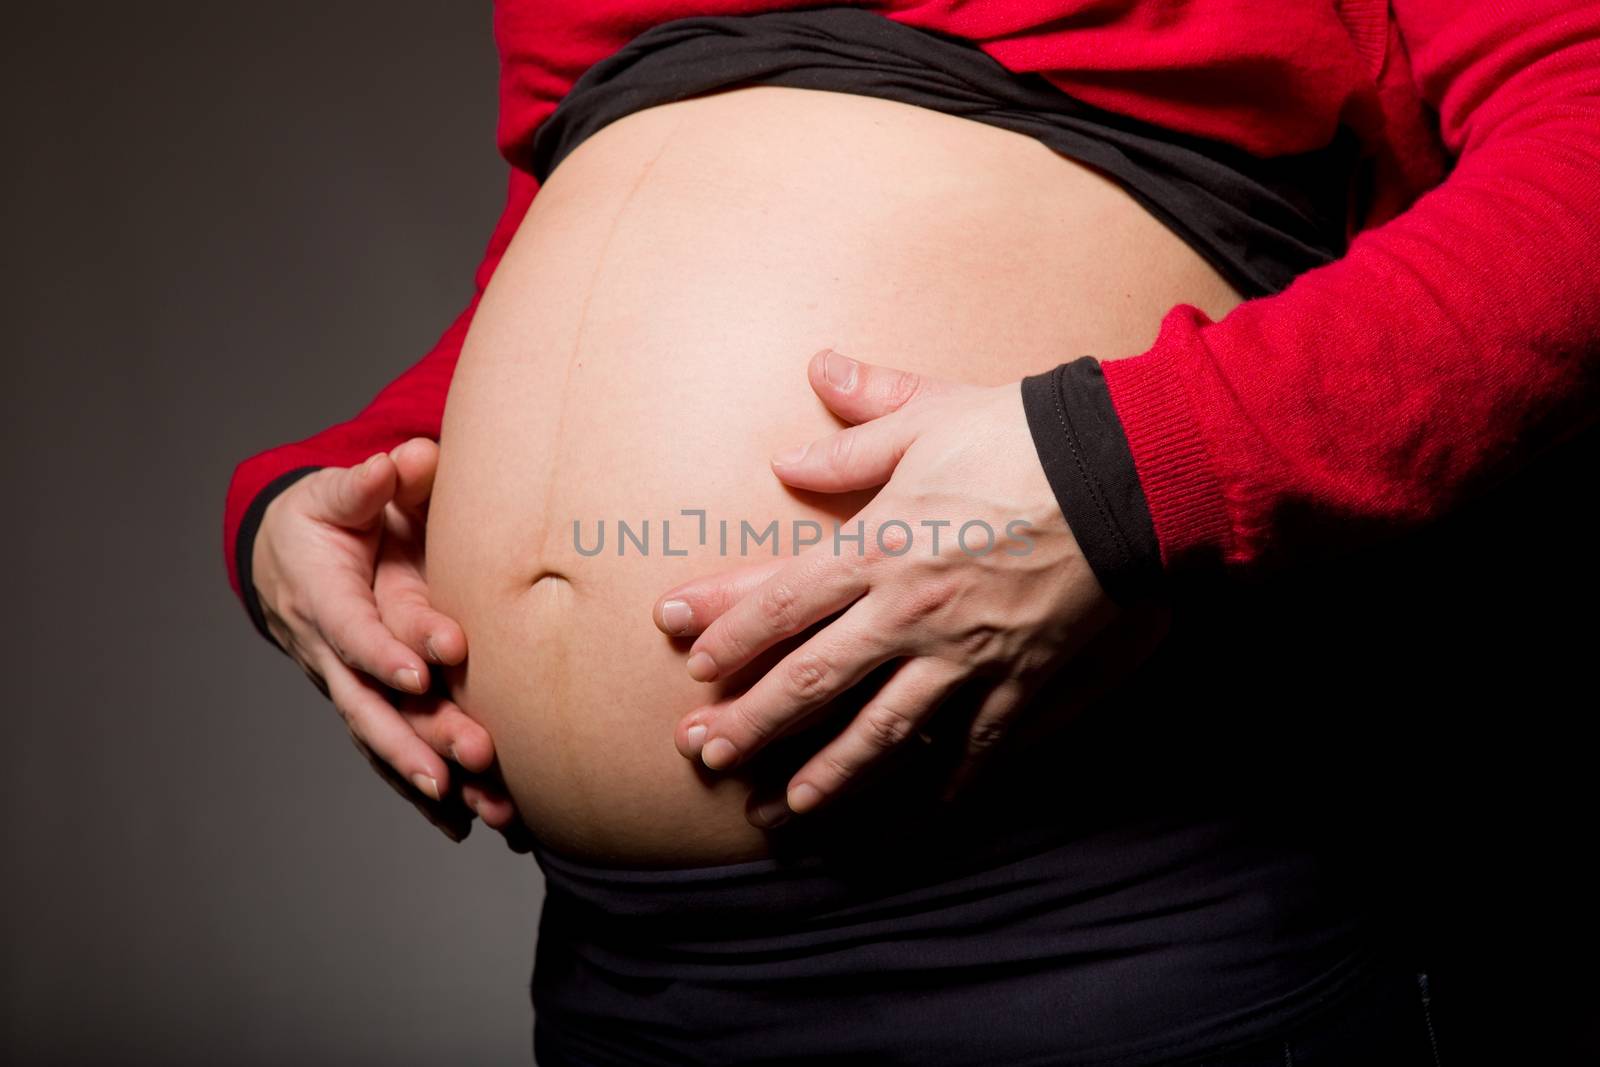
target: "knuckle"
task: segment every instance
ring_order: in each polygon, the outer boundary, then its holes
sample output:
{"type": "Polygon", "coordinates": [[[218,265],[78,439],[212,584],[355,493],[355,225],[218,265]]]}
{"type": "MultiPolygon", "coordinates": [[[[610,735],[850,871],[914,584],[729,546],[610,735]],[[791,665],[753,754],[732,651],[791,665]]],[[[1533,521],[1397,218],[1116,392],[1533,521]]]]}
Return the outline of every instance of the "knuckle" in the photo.
{"type": "Polygon", "coordinates": [[[854,452],[856,435],[848,431],[841,431],[833,435],[828,442],[826,449],[826,457],[828,465],[836,470],[845,470],[849,468],[852,456],[854,452]]]}
{"type": "Polygon", "coordinates": [[[901,556],[910,548],[911,537],[906,524],[898,520],[893,520],[876,525],[873,532],[873,547],[884,556],[901,556]]]}
{"type": "Polygon", "coordinates": [[[906,620],[914,622],[924,620],[936,614],[954,599],[955,593],[948,583],[943,581],[928,580],[911,583],[904,595],[901,606],[906,620]]]}
{"type": "Polygon", "coordinates": [[[452,738],[448,725],[440,720],[438,716],[412,711],[402,710],[400,714],[410,728],[423,742],[443,755],[448,755],[441,749],[447,749],[452,738]]]}
{"type": "Polygon", "coordinates": [[[795,586],[787,582],[774,582],[763,589],[758,599],[758,608],[763,622],[773,629],[786,632],[795,625],[799,604],[799,594],[795,586]]]}
{"type": "Polygon", "coordinates": [[[824,752],[821,756],[822,763],[827,773],[837,782],[841,784],[848,782],[857,774],[856,768],[832,753],[824,752]]]}
{"type": "Polygon", "coordinates": [[[347,666],[356,667],[351,654],[344,641],[333,633],[324,633],[323,637],[331,652],[342,662],[347,666]]]}
{"type": "Polygon", "coordinates": [[[415,608],[414,594],[401,583],[392,580],[391,569],[381,561],[375,569],[372,587],[373,601],[386,625],[390,625],[390,619],[398,617],[401,613],[415,608]]]}
{"type": "Polygon", "coordinates": [[[1005,722],[999,719],[990,719],[974,723],[969,732],[967,747],[969,752],[974,754],[985,753],[998,745],[1006,733],[1005,722]]]}
{"type": "Polygon", "coordinates": [[[1045,677],[1054,666],[1059,655],[1056,650],[1040,647],[1026,647],[1020,651],[1016,659],[1015,673],[1020,680],[1031,680],[1045,677]]]}
{"type": "Polygon", "coordinates": [[[912,719],[897,709],[885,704],[873,704],[865,710],[862,717],[862,727],[867,740],[876,748],[887,750],[899,746],[911,736],[916,727],[912,719]]]}
{"type": "Polygon", "coordinates": [[[347,700],[335,699],[331,701],[342,720],[351,733],[359,740],[364,740],[361,718],[354,708],[350,706],[347,700]]]}
{"type": "Polygon", "coordinates": [[[736,731],[752,741],[759,742],[766,740],[772,732],[771,728],[748,707],[741,703],[735,703],[728,708],[728,714],[736,731]]]}
{"type": "Polygon", "coordinates": [[[312,609],[300,596],[288,589],[280,588],[270,604],[263,602],[263,607],[269,616],[276,615],[288,626],[301,629],[312,628],[316,625],[312,609]]]}
{"type": "Polygon", "coordinates": [[[959,654],[966,663],[985,663],[993,661],[1001,657],[1003,650],[1003,630],[992,625],[977,625],[970,628],[954,640],[959,654]]]}
{"type": "Polygon", "coordinates": [[[814,698],[824,692],[832,673],[830,665],[821,655],[815,652],[802,650],[796,654],[784,672],[785,688],[789,695],[801,699],[814,698]]]}

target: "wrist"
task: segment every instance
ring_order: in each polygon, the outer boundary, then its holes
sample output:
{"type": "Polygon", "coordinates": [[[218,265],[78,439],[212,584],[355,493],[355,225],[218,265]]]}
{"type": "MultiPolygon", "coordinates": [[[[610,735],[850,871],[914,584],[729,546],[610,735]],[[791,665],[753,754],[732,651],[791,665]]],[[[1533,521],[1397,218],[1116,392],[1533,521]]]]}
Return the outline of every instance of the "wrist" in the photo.
{"type": "Polygon", "coordinates": [[[1062,512],[1084,556],[1108,596],[1123,606],[1157,597],[1166,591],[1160,549],[1128,442],[1108,393],[1098,359],[1084,356],[1022,381],[1023,406],[1036,453],[1062,512]]]}
{"type": "Polygon", "coordinates": [[[273,509],[286,490],[301,478],[322,467],[307,465],[284,472],[263,487],[250,504],[241,522],[235,547],[241,594],[247,614],[258,633],[282,651],[281,646],[268,627],[263,602],[263,587],[275,584],[275,569],[270,556],[271,536],[262,537],[261,533],[270,512],[277,517],[283,509],[273,509]]]}

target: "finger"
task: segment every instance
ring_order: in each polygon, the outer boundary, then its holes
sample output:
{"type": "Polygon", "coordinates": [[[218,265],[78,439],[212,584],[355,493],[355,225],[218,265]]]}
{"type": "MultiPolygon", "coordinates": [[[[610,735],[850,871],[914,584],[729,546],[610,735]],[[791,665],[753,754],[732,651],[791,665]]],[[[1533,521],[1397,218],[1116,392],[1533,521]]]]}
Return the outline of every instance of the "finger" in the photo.
{"type": "Polygon", "coordinates": [[[503,836],[506,844],[513,852],[526,854],[533,848],[533,833],[522,820],[508,794],[497,768],[484,775],[474,776],[462,786],[463,799],[484,822],[503,836]]]}
{"type": "Polygon", "coordinates": [[[488,826],[498,832],[504,832],[518,817],[514,806],[505,792],[478,781],[471,781],[461,784],[462,801],[488,826]]]}
{"type": "Polygon", "coordinates": [[[698,579],[670,590],[659,597],[652,609],[652,617],[657,627],[670,636],[696,636],[730,608],[787,565],[787,560],[760,563],[698,579]]]}
{"type": "Polygon", "coordinates": [[[834,493],[874,488],[887,483],[907,450],[923,429],[909,413],[898,413],[857,426],[846,428],[810,443],[780,452],[772,458],[772,468],[781,481],[796,488],[834,493]]]}
{"type": "Polygon", "coordinates": [[[374,579],[372,592],[380,622],[396,639],[434,663],[452,665],[460,663],[466,656],[466,640],[459,623],[431,607],[426,581],[412,562],[385,554],[380,559],[374,579]]]}
{"type": "Polygon", "coordinates": [[[884,636],[889,630],[864,603],[852,608],[777,663],[750,688],[733,700],[696,709],[684,718],[675,732],[675,744],[687,758],[698,758],[710,770],[726,770],[775,739],[803,726],[811,715],[902,651],[884,636]]]}
{"type": "Polygon", "coordinates": [[[786,818],[784,811],[800,814],[813,811],[851,787],[863,775],[918,734],[942,701],[963,682],[964,675],[955,666],[926,658],[907,660],[867,703],[843,731],[791,777],[781,808],[773,803],[756,811],[757,818],[786,818]]]}
{"type": "Polygon", "coordinates": [[[323,606],[311,622],[336,656],[348,666],[402,691],[413,693],[425,692],[429,682],[428,669],[422,659],[385,624],[378,610],[374,590],[363,577],[347,567],[328,568],[320,582],[319,604],[323,606]]]}
{"type": "Polygon", "coordinates": [[[378,452],[359,465],[346,468],[328,468],[306,478],[313,517],[339,526],[362,530],[370,529],[380,520],[385,506],[393,495],[395,470],[386,453],[378,452]]]}
{"type": "Polygon", "coordinates": [[[495,756],[493,742],[487,731],[451,701],[423,696],[404,699],[399,708],[400,714],[420,739],[442,757],[452,760],[472,773],[485,773],[493,766],[495,756]]]}
{"type": "Polygon", "coordinates": [[[1028,687],[1016,679],[1008,679],[998,684],[985,696],[969,725],[963,753],[940,798],[947,803],[969,789],[985,770],[993,765],[993,753],[1008,734],[1012,721],[1028,695],[1028,687]]]}
{"type": "Polygon", "coordinates": [[[499,830],[509,848],[514,852],[521,854],[526,854],[532,851],[534,840],[532,832],[519,817],[514,819],[499,830]]]}
{"type": "Polygon", "coordinates": [[[431,799],[438,801],[450,787],[446,762],[420,738],[395,707],[369,681],[364,681],[331,655],[324,655],[318,667],[329,688],[329,695],[353,735],[408,782],[431,799]]]}
{"type": "Polygon", "coordinates": [[[865,557],[853,558],[815,549],[779,568],[707,626],[691,647],[686,664],[690,677],[706,683],[734,672],[767,648],[853,603],[868,590],[865,557]]]}
{"type": "Polygon", "coordinates": [[[384,781],[399,795],[414,807],[432,824],[457,844],[470,835],[473,813],[458,797],[448,796],[442,801],[434,801],[414,788],[358,738],[351,734],[351,738],[356,748],[384,781]]]}
{"type": "Polygon", "coordinates": [[[421,513],[431,496],[438,464],[439,450],[437,442],[427,437],[414,437],[391,450],[389,456],[397,471],[397,484],[394,494],[394,502],[401,508],[413,513],[421,513]]]}
{"type": "Polygon", "coordinates": [[[833,412],[851,423],[862,423],[900,410],[918,398],[947,394],[958,387],[955,383],[855,360],[828,348],[813,356],[808,366],[808,378],[816,394],[833,412]]]}

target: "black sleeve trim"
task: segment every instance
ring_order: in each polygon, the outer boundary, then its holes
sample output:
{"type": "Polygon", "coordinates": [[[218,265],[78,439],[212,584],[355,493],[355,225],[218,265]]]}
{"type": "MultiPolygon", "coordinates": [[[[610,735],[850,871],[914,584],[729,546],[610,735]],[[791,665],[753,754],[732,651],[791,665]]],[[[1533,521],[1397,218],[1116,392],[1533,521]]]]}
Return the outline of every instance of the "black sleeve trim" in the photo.
{"type": "Polygon", "coordinates": [[[300,478],[322,468],[316,465],[294,468],[278,476],[261,489],[244,513],[236,538],[235,558],[241,591],[247,612],[257,631],[276,648],[284,651],[270,632],[253,581],[253,547],[256,534],[267,508],[274,499],[300,478]]]}
{"type": "Polygon", "coordinates": [[[1099,581],[1113,599],[1124,605],[1163,594],[1165,581],[1158,542],[1127,438],[1112,404],[1099,361],[1092,356],[1084,356],[1044,373],[1022,379],[1022,397],[1029,428],[1041,463],[1066,520],[1099,581]]]}

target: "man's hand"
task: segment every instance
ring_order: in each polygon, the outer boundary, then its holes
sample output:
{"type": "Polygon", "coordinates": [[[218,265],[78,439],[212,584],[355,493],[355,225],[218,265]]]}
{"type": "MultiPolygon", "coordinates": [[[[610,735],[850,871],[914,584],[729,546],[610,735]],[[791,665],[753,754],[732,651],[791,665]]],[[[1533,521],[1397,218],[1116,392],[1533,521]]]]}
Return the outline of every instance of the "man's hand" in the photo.
{"type": "Polygon", "coordinates": [[[675,636],[698,634],[686,662],[691,677],[706,682],[729,675],[772,645],[838,614],[738,697],[697,708],[681,719],[674,737],[680,752],[716,771],[733,767],[776,738],[792,732],[883,663],[899,661],[892,674],[845,728],[789,779],[785,798],[752,807],[751,821],[768,826],[820,806],[924,729],[937,705],[957,691],[978,695],[958,784],[1009,731],[1017,710],[1064,664],[1122,616],[1084,559],[1037,458],[1022,406],[1020,386],[980,387],[932,380],[822,352],[809,363],[810,384],[830,409],[855,426],[773,458],[776,476],[794,488],[827,493],[885,487],[841,532],[862,541],[825,539],[796,558],[686,583],[661,596],[653,609],[658,628],[675,636]]]}
{"type": "Polygon", "coordinates": [[[433,440],[416,438],[351,468],[326,468],[303,477],[272,501],[254,539],[252,574],[270,633],[339,710],[357,747],[386,781],[454,841],[467,836],[474,812],[505,835],[512,849],[528,851],[527,835],[499,779],[490,735],[431,684],[427,661],[448,667],[464,661],[467,643],[458,624],[430,607],[422,567],[426,514],[439,452],[433,440]],[[447,758],[465,772],[454,782],[447,758]]]}

